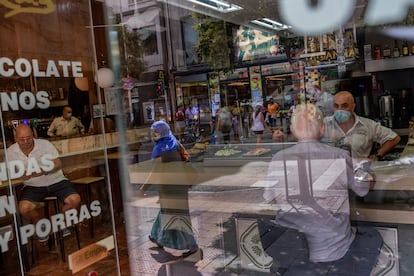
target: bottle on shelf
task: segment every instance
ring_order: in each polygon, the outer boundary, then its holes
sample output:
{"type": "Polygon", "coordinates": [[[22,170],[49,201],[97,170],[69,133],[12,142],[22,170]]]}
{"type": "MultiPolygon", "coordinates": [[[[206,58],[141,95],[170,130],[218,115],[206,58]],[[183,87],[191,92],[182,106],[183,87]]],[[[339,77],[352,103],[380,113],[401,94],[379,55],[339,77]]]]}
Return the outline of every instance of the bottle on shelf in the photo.
{"type": "Polygon", "coordinates": [[[393,57],[395,58],[400,56],[400,50],[398,46],[398,42],[396,39],[394,42],[393,57]]]}
{"type": "Polygon", "coordinates": [[[384,49],[383,50],[383,56],[384,60],[386,58],[391,58],[391,47],[390,49],[389,45],[385,45],[384,49]]]}
{"type": "Polygon", "coordinates": [[[406,42],[405,40],[402,46],[402,55],[404,56],[408,56],[409,54],[409,48],[407,40],[406,42]]]}
{"type": "Polygon", "coordinates": [[[411,46],[411,55],[414,55],[414,42],[411,46]]]}
{"type": "Polygon", "coordinates": [[[381,59],[381,49],[379,45],[376,45],[374,48],[374,59],[377,60],[381,59]]]}

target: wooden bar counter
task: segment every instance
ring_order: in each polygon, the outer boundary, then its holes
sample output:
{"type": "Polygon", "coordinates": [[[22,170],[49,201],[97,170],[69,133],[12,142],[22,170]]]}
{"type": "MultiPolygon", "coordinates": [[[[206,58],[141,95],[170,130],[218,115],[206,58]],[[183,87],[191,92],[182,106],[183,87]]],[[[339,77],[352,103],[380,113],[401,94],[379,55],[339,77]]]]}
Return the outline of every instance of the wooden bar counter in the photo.
{"type": "MultiPolygon", "coordinates": [[[[204,166],[203,162],[186,163],[182,162],[177,162],[161,163],[154,166],[151,160],[135,164],[129,165],[129,175],[131,184],[138,184],[147,183],[161,185],[171,185],[175,184],[188,185],[195,185],[224,187],[224,186],[264,188],[266,184],[267,170],[269,162],[265,161],[253,161],[241,166],[204,166]]],[[[351,219],[358,221],[393,223],[414,224],[414,206],[389,203],[371,203],[357,202],[351,204],[351,219]]],[[[414,191],[414,174],[413,165],[389,166],[391,162],[375,162],[375,173],[376,181],[375,185],[370,193],[379,193],[381,197],[382,192],[407,192],[414,191]]],[[[272,212],[272,205],[265,208],[266,214],[272,212]]],[[[255,210],[259,214],[264,214],[255,210]]]]}

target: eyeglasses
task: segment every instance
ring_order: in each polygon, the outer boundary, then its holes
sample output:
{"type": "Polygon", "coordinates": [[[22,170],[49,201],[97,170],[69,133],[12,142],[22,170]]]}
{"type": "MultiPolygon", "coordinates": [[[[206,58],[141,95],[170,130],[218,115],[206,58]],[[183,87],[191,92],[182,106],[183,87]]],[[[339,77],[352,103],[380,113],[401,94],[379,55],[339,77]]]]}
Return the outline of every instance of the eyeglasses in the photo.
{"type": "Polygon", "coordinates": [[[28,142],[32,140],[34,138],[31,136],[27,136],[29,137],[20,137],[16,139],[20,142],[28,142]]]}

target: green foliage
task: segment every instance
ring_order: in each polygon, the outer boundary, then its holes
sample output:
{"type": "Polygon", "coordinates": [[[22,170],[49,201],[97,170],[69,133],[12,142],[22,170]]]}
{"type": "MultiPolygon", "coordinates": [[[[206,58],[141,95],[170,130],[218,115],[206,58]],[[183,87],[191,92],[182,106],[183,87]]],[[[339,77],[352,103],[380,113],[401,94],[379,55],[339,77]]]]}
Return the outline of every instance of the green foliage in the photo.
{"type": "Polygon", "coordinates": [[[124,26],[120,26],[122,27],[118,27],[118,33],[120,53],[120,63],[121,75],[124,77],[129,76],[134,78],[139,79],[140,74],[146,70],[146,64],[143,59],[143,51],[141,45],[141,39],[139,35],[136,31],[128,29],[124,26]]]}
{"type": "Polygon", "coordinates": [[[214,69],[232,68],[233,64],[233,56],[234,52],[233,47],[233,41],[232,29],[234,25],[230,23],[203,15],[194,12],[192,16],[195,23],[193,27],[198,34],[199,37],[196,46],[197,51],[202,57],[202,61],[214,69]]]}

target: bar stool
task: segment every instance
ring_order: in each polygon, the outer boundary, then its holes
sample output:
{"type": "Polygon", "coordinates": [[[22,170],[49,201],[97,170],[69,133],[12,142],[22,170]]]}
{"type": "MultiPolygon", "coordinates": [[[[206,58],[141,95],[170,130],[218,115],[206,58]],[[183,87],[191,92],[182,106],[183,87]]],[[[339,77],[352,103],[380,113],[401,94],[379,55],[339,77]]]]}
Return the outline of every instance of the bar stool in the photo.
{"type": "MultiPolygon", "coordinates": [[[[88,206],[88,208],[92,200],[91,199],[91,186],[95,183],[100,183],[105,184],[104,177],[99,176],[97,177],[85,177],[77,179],[71,181],[74,185],[83,186],[85,190],[86,194],[86,202],[88,206]]],[[[89,222],[90,235],[92,239],[94,236],[94,225],[93,216],[89,221],[89,222]]]]}
{"type": "MultiPolygon", "coordinates": [[[[6,214],[5,216],[1,217],[0,218],[0,233],[11,232],[12,234],[10,238],[7,242],[8,243],[12,240],[14,239],[14,225],[13,218],[11,214],[6,214]]],[[[0,252],[0,269],[3,269],[4,261],[2,252],[0,252]]]]}
{"type": "MultiPolygon", "coordinates": [[[[56,214],[60,213],[60,209],[59,202],[57,196],[48,196],[43,199],[43,201],[45,205],[45,215],[49,218],[50,218],[49,209],[49,204],[53,202],[54,210],[55,214],[56,214]]],[[[60,250],[62,261],[65,262],[65,253],[64,240],[62,230],[61,230],[57,232],[57,238],[59,241],[60,250]]],[[[80,242],[78,229],[76,224],[74,227],[77,243],[78,249],[80,249],[80,242]]],[[[49,250],[51,247],[52,241],[49,240],[49,250]]]]}

